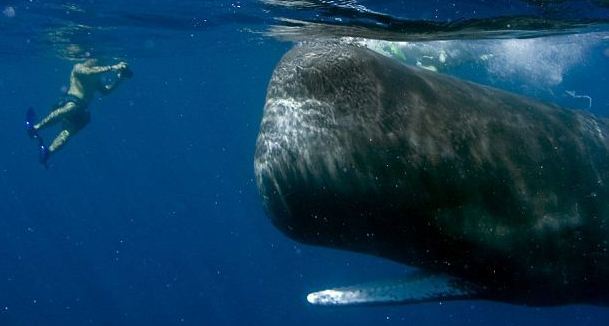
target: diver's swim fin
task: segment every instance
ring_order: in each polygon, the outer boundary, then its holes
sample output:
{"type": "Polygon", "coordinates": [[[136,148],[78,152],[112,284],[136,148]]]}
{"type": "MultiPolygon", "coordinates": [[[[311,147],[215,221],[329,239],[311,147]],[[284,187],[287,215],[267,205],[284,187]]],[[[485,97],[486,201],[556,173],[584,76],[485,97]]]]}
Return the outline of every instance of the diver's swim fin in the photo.
{"type": "Polygon", "coordinates": [[[27,109],[25,121],[26,131],[29,137],[33,138],[34,139],[38,139],[40,138],[38,133],[34,126],[35,121],[36,117],[35,111],[31,107],[27,109]]]}
{"type": "Polygon", "coordinates": [[[48,168],[48,160],[50,156],[50,152],[48,148],[44,143],[42,138],[34,127],[34,122],[36,118],[35,111],[30,107],[26,113],[25,121],[26,131],[29,137],[38,141],[39,156],[39,160],[41,164],[48,168]]]}
{"type": "Polygon", "coordinates": [[[312,304],[329,306],[340,305],[358,305],[367,304],[371,305],[384,304],[400,304],[466,299],[477,297],[480,292],[479,287],[466,281],[446,275],[417,272],[406,278],[360,284],[346,287],[325,290],[308,294],[307,301],[312,304]]]}
{"type": "Polygon", "coordinates": [[[48,160],[50,156],[50,152],[46,146],[41,141],[39,145],[39,160],[42,165],[46,168],[48,169],[48,160]]]}

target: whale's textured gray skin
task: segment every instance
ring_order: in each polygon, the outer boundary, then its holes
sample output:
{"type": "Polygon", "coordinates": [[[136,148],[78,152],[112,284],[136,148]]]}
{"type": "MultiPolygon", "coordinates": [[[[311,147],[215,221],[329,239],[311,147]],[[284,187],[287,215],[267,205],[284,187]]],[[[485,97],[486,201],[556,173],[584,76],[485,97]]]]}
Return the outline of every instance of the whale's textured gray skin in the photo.
{"type": "Polygon", "coordinates": [[[408,67],[362,47],[335,43],[305,44],[292,48],[276,67],[270,82],[255,154],[255,170],[258,186],[266,208],[274,224],[289,236],[304,243],[344,249],[376,255],[421,268],[426,271],[455,277],[478,287],[479,298],[531,305],[551,305],[573,303],[607,304],[609,300],[609,121],[583,112],[563,109],[520,96],[435,73],[408,67]]]}

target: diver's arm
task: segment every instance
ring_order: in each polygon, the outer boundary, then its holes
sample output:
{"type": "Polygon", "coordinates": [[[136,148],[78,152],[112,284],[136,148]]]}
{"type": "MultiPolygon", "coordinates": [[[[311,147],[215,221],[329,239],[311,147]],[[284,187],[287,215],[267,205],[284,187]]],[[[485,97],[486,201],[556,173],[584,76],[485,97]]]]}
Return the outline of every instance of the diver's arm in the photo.
{"type": "Polygon", "coordinates": [[[119,62],[118,64],[107,66],[94,66],[90,67],[80,64],[76,65],[74,68],[75,73],[87,75],[100,74],[112,71],[120,71],[126,68],[127,64],[124,62],[119,62]]]}

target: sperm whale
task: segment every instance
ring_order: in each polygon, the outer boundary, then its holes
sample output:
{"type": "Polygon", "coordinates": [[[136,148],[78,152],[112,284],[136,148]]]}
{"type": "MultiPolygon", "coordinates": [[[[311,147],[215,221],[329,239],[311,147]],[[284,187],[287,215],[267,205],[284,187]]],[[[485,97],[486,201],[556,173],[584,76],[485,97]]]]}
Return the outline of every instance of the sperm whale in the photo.
{"type": "Polygon", "coordinates": [[[609,298],[609,121],[583,111],[569,110],[510,93],[402,64],[363,47],[337,43],[303,43],[290,50],[277,65],[269,84],[254,161],[257,184],[265,207],[274,225],[290,237],[304,243],[371,254],[419,268],[420,272],[400,280],[335,288],[311,293],[307,299],[314,304],[406,303],[453,299],[476,298],[530,305],[557,305],[573,303],[607,304],[609,298]]]}

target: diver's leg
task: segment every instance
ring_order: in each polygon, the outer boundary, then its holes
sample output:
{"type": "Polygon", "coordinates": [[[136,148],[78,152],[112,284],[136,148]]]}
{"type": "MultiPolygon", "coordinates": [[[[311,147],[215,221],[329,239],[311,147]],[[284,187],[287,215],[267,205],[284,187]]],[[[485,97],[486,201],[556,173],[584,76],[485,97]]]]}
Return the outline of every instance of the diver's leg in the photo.
{"type": "Polygon", "coordinates": [[[53,141],[49,147],[48,149],[50,153],[52,153],[56,151],[64,145],[72,134],[68,129],[63,129],[57,136],[53,141]]]}
{"type": "Polygon", "coordinates": [[[54,152],[61,148],[68,140],[68,139],[76,134],[89,123],[90,119],[90,112],[84,111],[77,111],[71,114],[69,118],[63,120],[63,124],[61,132],[56,137],[48,148],[50,153],[54,152]]]}
{"type": "Polygon", "coordinates": [[[33,126],[36,131],[54,124],[59,121],[62,116],[76,109],[77,105],[73,102],[69,102],[64,105],[56,109],[51,112],[43,119],[37,124],[33,126]]]}
{"type": "Polygon", "coordinates": [[[48,166],[47,162],[51,155],[53,153],[62,148],[69,139],[71,137],[76,134],[90,122],[90,116],[89,112],[82,110],[71,113],[69,117],[63,120],[63,124],[61,132],[56,137],[48,148],[41,144],[40,147],[40,162],[46,167],[48,166]]]}
{"type": "Polygon", "coordinates": [[[49,147],[47,147],[41,142],[39,146],[39,160],[41,164],[48,168],[48,161],[52,153],[56,151],[63,146],[71,135],[71,132],[67,129],[63,129],[57,136],[53,141],[49,147]]]}

